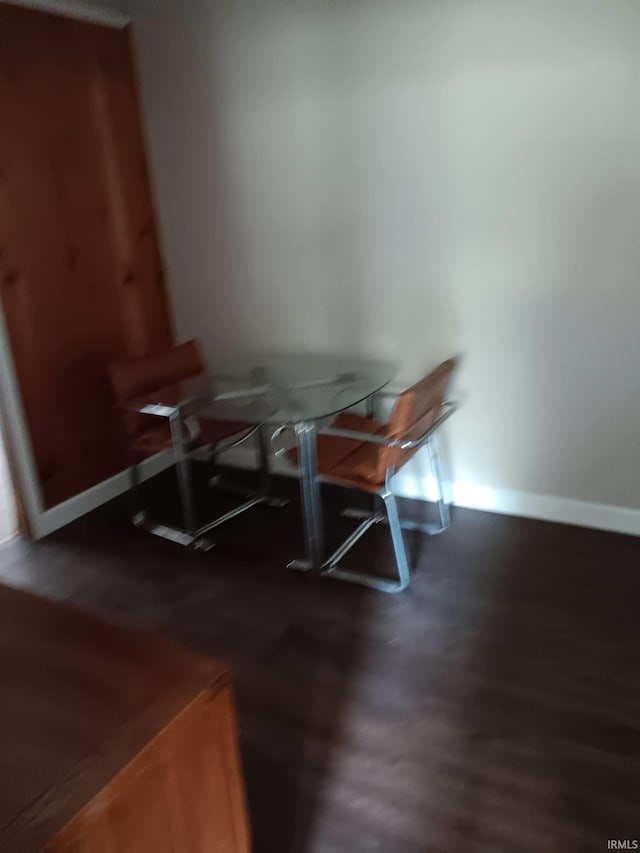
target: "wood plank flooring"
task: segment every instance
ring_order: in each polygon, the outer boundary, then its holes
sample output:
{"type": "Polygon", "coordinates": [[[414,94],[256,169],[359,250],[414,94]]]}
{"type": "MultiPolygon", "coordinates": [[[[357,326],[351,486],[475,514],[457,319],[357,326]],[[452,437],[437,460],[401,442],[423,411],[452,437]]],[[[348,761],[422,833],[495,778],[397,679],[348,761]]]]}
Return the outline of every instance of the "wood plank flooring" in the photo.
{"type": "MultiPolygon", "coordinates": [[[[221,532],[216,550],[195,556],[127,526],[122,502],[116,502],[36,545],[13,541],[0,548],[0,581],[105,614],[126,624],[163,630],[191,647],[224,658],[234,671],[241,723],[243,751],[256,853],[418,853],[422,851],[496,851],[539,853],[607,850],[607,839],[640,839],[640,539],[459,509],[449,532],[431,540],[412,533],[409,541],[415,572],[411,589],[396,598],[334,581],[313,582],[283,566],[300,552],[299,507],[295,499],[285,511],[261,508],[221,532]]],[[[393,564],[386,528],[374,528],[352,554],[351,566],[384,572],[393,564]]],[[[339,500],[328,494],[327,525],[334,539],[348,523],[338,518],[339,500]]],[[[168,482],[152,485],[152,494],[168,494],[168,482]]],[[[281,480],[278,490],[291,491],[294,483],[281,480]]]]}

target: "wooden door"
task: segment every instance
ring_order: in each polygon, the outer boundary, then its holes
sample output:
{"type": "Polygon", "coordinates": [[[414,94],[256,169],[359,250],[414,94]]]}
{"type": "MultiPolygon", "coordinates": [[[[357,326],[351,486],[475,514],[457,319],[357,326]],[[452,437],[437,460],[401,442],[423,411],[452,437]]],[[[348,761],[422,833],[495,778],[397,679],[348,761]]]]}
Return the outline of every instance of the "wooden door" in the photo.
{"type": "Polygon", "coordinates": [[[107,384],[105,367],[113,359],[159,351],[170,345],[172,337],[150,189],[128,32],[16,7],[0,3],[0,295],[44,502],[48,508],[103,480],[124,467],[120,431],[107,384]]]}

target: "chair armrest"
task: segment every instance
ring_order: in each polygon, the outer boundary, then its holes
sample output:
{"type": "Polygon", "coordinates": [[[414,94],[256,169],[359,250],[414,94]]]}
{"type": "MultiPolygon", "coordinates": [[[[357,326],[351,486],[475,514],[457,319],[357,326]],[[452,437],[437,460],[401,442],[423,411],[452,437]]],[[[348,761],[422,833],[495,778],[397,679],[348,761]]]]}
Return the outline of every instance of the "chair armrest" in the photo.
{"type": "Polygon", "coordinates": [[[445,410],[436,421],[423,435],[416,439],[410,440],[399,439],[399,445],[401,449],[405,450],[418,448],[425,444],[431,436],[441,427],[444,422],[448,420],[458,407],[457,403],[453,401],[444,401],[441,407],[445,410]]]}
{"type": "Polygon", "coordinates": [[[371,443],[389,447],[396,447],[400,446],[400,441],[396,439],[391,439],[384,436],[352,430],[330,427],[319,430],[319,434],[356,440],[358,441],[371,443]]]}
{"type": "MultiPolygon", "coordinates": [[[[149,404],[132,410],[134,413],[164,418],[170,420],[180,414],[183,407],[179,406],[173,407],[160,404],[149,404]]],[[[201,431],[197,418],[188,415],[182,419],[189,435],[189,440],[193,440],[199,437],[201,431]]]]}
{"type": "Polygon", "coordinates": [[[457,407],[456,402],[446,401],[442,404],[445,411],[427,431],[417,439],[393,439],[369,433],[330,427],[320,430],[322,434],[362,441],[403,450],[416,449],[425,444],[433,433],[453,414],[457,407]]]}
{"type": "Polygon", "coordinates": [[[129,409],[132,413],[148,415],[166,418],[170,418],[179,412],[179,407],[174,407],[157,404],[149,404],[139,407],[132,407],[129,409]]]}

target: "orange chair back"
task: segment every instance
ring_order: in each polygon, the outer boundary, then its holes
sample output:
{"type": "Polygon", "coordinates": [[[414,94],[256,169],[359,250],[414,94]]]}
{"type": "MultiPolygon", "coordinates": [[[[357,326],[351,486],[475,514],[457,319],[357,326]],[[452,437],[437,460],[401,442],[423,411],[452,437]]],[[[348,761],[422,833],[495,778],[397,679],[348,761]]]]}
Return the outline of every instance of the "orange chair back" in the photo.
{"type": "MultiPolygon", "coordinates": [[[[400,394],[394,406],[388,423],[384,425],[358,416],[356,424],[352,425],[344,418],[353,416],[340,415],[336,424],[346,429],[363,430],[363,423],[367,424],[367,430],[393,439],[418,440],[440,417],[448,386],[457,363],[456,359],[449,359],[438,366],[427,376],[400,394]]],[[[360,446],[348,453],[343,460],[330,467],[329,475],[360,488],[374,492],[378,491],[384,482],[387,469],[392,467],[397,470],[412,457],[418,448],[406,450],[363,442],[360,446]]]]}
{"type": "MultiPolygon", "coordinates": [[[[393,408],[385,433],[387,437],[396,439],[415,440],[422,436],[437,420],[441,414],[442,405],[446,398],[447,390],[457,364],[457,359],[450,358],[439,365],[425,377],[400,394],[393,408]]],[[[379,456],[376,476],[379,481],[383,480],[387,468],[392,467],[399,468],[406,463],[416,451],[382,447],[379,456]]]]}
{"type": "MultiPolygon", "coordinates": [[[[162,391],[162,402],[169,405],[176,401],[179,391],[176,387],[183,381],[199,375],[204,372],[204,362],[201,355],[198,342],[194,339],[174,347],[161,353],[132,360],[114,363],[108,367],[109,380],[116,403],[121,406],[132,400],[156,392],[162,391]]],[[[149,418],[133,413],[125,413],[125,426],[128,434],[134,434],[149,426],[149,418]]]]}
{"type": "Polygon", "coordinates": [[[193,339],[161,353],[132,360],[114,363],[108,368],[109,378],[116,402],[121,405],[133,399],[169,386],[198,375],[204,371],[204,364],[197,340],[193,339]]]}

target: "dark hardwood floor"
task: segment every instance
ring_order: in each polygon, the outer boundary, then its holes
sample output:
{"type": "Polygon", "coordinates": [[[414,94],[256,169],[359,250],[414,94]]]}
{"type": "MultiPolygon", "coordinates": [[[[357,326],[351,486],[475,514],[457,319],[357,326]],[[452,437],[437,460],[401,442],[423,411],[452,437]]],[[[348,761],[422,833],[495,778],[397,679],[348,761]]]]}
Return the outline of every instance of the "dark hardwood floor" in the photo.
{"type": "MultiPolygon", "coordinates": [[[[283,567],[301,549],[297,500],[286,511],[261,508],[220,532],[218,549],[196,556],[128,527],[122,502],[116,502],[35,545],[15,541],[0,548],[0,581],[93,610],[129,625],[160,629],[194,648],[228,660],[235,674],[245,767],[256,853],[416,853],[420,851],[521,851],[540,853],[607,850],[607,839],[640,839],[640,539],[459,509],[449,532],[431,540],[412,533],[410,542],[415,572],[410,591],[395,597],[329,580],[316,583],[283,567]]],[[[375,528],[351,555],[351,565],[384,572],[392,561],[387,529],[375,528]]],[[[344,530],[336,495],[328,494],[327,524],[334,537],[344,530]]],[[[161,480],[151,486],[152,496],[167,494],[168,484],[161,480]]],[[[290,491],[295,484],[281,480],[277,488],[290,491]]]]}

